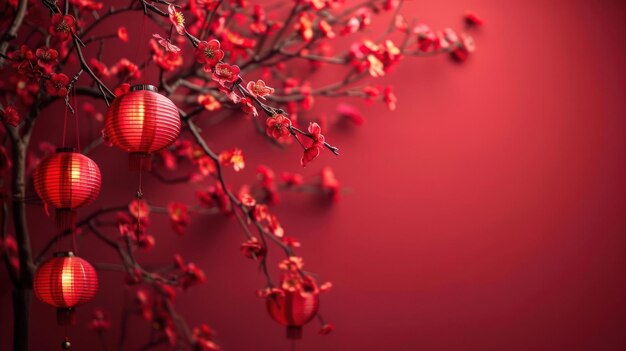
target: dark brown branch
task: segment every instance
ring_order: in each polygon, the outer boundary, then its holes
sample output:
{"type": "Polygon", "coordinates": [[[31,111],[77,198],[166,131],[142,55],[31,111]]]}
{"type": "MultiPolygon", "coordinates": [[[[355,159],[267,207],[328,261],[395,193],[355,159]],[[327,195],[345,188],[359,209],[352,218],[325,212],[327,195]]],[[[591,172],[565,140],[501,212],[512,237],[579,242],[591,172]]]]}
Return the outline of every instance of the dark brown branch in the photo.
{"type": "Polygon", "coordinates": [[[28,0],[19,0],[18,7],[14,18],[11,24],[8,29],[0,39],[0,54],[6,54],[9,45],[9,41],[13,40],[17,38],[18,31],[24,19],[27,9],[28,4],[28,0]]]}

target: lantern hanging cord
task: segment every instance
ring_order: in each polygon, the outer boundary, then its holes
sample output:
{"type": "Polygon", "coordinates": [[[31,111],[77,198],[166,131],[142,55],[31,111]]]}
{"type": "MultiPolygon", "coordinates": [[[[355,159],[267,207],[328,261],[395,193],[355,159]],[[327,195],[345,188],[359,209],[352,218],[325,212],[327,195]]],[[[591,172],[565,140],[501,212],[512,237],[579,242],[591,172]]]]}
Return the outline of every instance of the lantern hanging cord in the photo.
{"type": "MultiPolygon", "coordinates": [[[[136,195],[137,202],[136,219],[136,229],[135,233],[136,237],[136,240],[139,240],[140,236],[141,226],[140,228],[141,222],[141,205],[143,200],[142,183],[142,168],[140,164],[139,170],[138,174],[139,172],[138,189],[136,195]]],[[[144,162],[143,158],[140,162],[144,162]]]]}
{"type": "MultiPolygon", "coordinates": [[[[143,47],[144,53],[149,51],[149,42],[148,40],[144,40],[144,44],[143,47]]],[[[146,60],[146,62],[143,73],[145,73],[145,72],[149,66],[151,61],[153,60],[150,59],[146,60]]],[[[147,17],[148,16],[144,15],[142,21],[142,28],[144,28],[146,27],[146,23],[147,17]]],[[[147,75],[146,78],[148,78],[147,75]]]]}
{"type": "Polygon", "coordinates": [[[68,110],[68,106],[67,102],[65,106],[64,119],[63,127],[62,140],[62,147],[65,148],[66,135],[67,129],[67,118],[68,110]]]}
{"type": "MultiPolygon", "coordinates": [[[[142,47],[141,42],[144,38],[145,17],[147,15],[142,15],[143,18],[140,24],[140,29],[139,34],[140,32],[139,38],[140,42],[136,46],[135,61],[133,61],[137,64],[137,68],[139,71],[140,67],[139,62],[140,56],[140,52],[142,47]]],[[[128,81],[132,83],[133,79],[133,75],[131,74],[128,81]]]]}
{"type": "Polygon", "coordinates": [[[73,99],[74,110],[75,120],[75,127],[77,150],[80,154],[81,151],[80,136],[79,122],[78,115],[78,108],[77,97],[76,88],[74,84],[73,89],[73,94],[74,92],[73,99]]]}

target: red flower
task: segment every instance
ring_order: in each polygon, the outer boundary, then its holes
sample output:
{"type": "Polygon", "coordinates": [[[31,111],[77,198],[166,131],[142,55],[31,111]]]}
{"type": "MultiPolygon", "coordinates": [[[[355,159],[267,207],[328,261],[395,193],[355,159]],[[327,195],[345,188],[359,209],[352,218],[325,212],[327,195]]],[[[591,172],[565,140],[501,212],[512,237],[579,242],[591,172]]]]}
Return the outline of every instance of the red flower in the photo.
{"type": "Polygon", "coordinates": [[[305,42],[312,40],[314,35],[313,24],[314,17],[310,12],[306,12],[306,11],[301,13],[298,19],[298,23],[295,25],[295,29],[299,31],[300,35],[305,42]]]}
{"type": "Polygon", "coordinates": [[[171,4],[168,6],[169,18],[171,22],[175,27],[177,31],[180,35],[184,35],[185,33],[185,20],[184,16],[182,12],[178,11],[174,5],[171,4]]]}
{"type": "Polygon", "coordinates": [[[301,165],[304,167],[310,162],[318,156],[319,156],[320,151],[319,147],[313,146],[312,146],[305,149],[303,155],[301,159],[301,165]]]}
{"type": "Polygon", "coordinates": [[[206,93],[208,94],[199,94],[197,97],[197,102],[205,108],[206,110],[211,111],[217,110],[221,108],[221,103],[214,95],[206,93]]]}
{"type": "Polygon", "coordinates": [[[275,115],[277,116],[267,118],[266,123],[267,127],[266,131],[268,135],[277,140],[284,137],[288,136],[290,133],[289,127],[291,126],[291,120],[286,116],[282,114],[275,115]]]}
{"type": "Polygon", "coordinates": [[[313,122],[309,124],[308,131],[310,134],[313,141],[313,146],[323,147],[324,146],[325,138],[321,133],[321,128],[318,123],[313,122]]]}
{"type": "Polygon", "coordinates": [[[255,40],[245,37],[231,30],[226,29],[222,31],[221,36],[223,40],[224,48],[229,52],[231,57],[231,61],[235,61],[240,56],[245,58],[248,56],[248,52],[254,48],[256,44],[255,40]]]}
{"type": "Polygon", "coordinates": [[[136,241],[138,247],[144,249],[148,250],[155,246],[155,238],[151,235],[146,234],[142,232],[140,236],[136,241]]]}
{"type": "Polygon", "coordinates": [[[161,68],[166,71],[171,71],[179,67],[183,64],[183,57],[179,53],[166,51],[164,53],[159,50],[153,54],[153,61],[161,68]]]}
{"type": "Polygon", "coordinates": [[[128,209],[129,212],[134,218],[147,219],[150,213],[150,209],[146,202],[144,201],[134,200],[129,204],[128,209]]]}
{"type": "Polygon", "coordinates": [[[247,89],[250,93],[251,94],[256,97],[263,98],[264,100],[265,96],[267,96],[273,94],[275,89],[267,86],[263,80],[259,80],[255,82],[253,81],[248,82],[247,87],[247,89]]]}
{"type": "Polygon", "coordinates": [[[214,39],[213,40],[200,42],[197,47],[194,54],[197,62],[203,64],[205,72],[209,72],[222,60],[224,56],[224,52],[220,48],[220,42],[214,39]]]}
{"type": "Polygon", "coordinates": [[[245,185],[243,185],[238,195],[238,198],[243,205],[249,207],[254,207],[256,204],[256,199],[249,194],[249,187],[245,185]]]}
{"type": "Polygon", "coordinates": [[[249,259],[259,259],[264,256],[266,251],[264,247],[258,240],[256,237],[252,237],[252,238],[242,243],[241,248],[242,253],[249,259]]]}
{"type": "Polygon", "coordinates": [[[68,76],[62,73],[58,74],[52,73],[50,79],[46,80],[46,90],[50,95],[55,96],[63,97],[67,96],[68,91],[67,90],[67,86],[70,80],[68,76]]]}
{"type": "Polygon", "coordinates": [[[201,176],[207,176],[211,174],[215,174],[216,170],[215,165],[212,159],[206,155],[202,155],[202,156],[195,158],[194,157],[194,162],[197,166],[201,176]]]}
{"type": "Polygon", "coordinates": [[[203,324],[198,327],[194,328],[192,338],[195,346],[194,350],[201,351],[219,351],[220,349],[219,347],[213,340],[215,333],[208,325],[203,324]]]}
{"type": "Polygon", "coordinates": [[[111,328],[111,323],[107,316],[102,308],[97,308],[93,310],[92,319],[88,323],[88,329],[95,331],[100,333],[111,328]]]}
{"type": "Polygon", "coordinates": [[[289,173],[285,172],[281,174],[281,178],[285,183],[288,187],[298,186],[299,185],[303,184],[303,176],[297,173],[289,173]]]}
{"type": "Polygon", "coordinates": [[[58,40],[63,41],[70,39],[71,35],[76,33],[76,21],[74,17],[70,15],[66,15],[64,16],[58,13],[52,16],[52,23],[49,29],[49,34],[57,38],[58,40]]]}
{"type": "Polygon", "coordinates": [[[393,92],[393,91],[391,86],[387,86],[384,90],[384,100],[388,107],[390,111],[394,111],[396,108],[397,98],[393,92]]]}
{"type": "Polygon", "coordinates": [[[123,42],[128,42],[128,32],[126,28],[122,26],[119,26],[117,30],[117,35],[119,39],[123,42]]]}
{"type": "Polygon", "coordinates": [[[303,155],[301,159],[301,164],[303,167],[318,156],[320,152],[320,148],[324,146],[325,141],[325,137],[321,133],[321,127],[317,123],[312,122],[308,127],[309,135],[312,141],[311,145],[305,149],[303,155]]]}
{"type": "Polygon", "coordinates": [[[257,169],[258,176],[261,182],[261,186],[265,194],[265,200],[268,205],[274,205],[278,204],[279,200],[279,196],[276,187],[275,179],[275,175],[274,171],[264,165],[260,165],[257,169]]]}
{"type": "Polygon", "coordinates": [[[186,204],[176,202],[172,202],[168,204],[167,208],[173,229],[177,234],[182,235],[184,234],[186,228],[189,223],[189,219],[188,208],[186,204]]]}
{"type": "Polygon", "coordinates": [[[322,284],[319,287],[320,292],[326,292],[330,291],[333,285],[331,282],[326,282],[322,284]]]}
{"type": "Polygon", "coordinates": [[[188,263],[183,270],[183,275],[179,279],[181,287],[185,290],[193,286],[198,285],[204,283],[206,279],[203,271],[193,263],[188,263]]]}
{"type": "Polygon", "coordinates": [[[309,81],[304,81],[300,87],[300,93],[302,96],[301,105],[303,110],[309,110],[313,107],[314,99],[312,93],[312,89],[309,81]]]}
{"type": "Polygon", "coordinates": [[[286,246],[297,248],[301,246],[300,242],[295,239],[296,238],[290,237],[282,237],[281,240],[286,246]]]}
{"type": "Polygon", "coordinates": [[[212,79],[218,82],[222,85],[225,85],[226,82],[230,82],[232,83],[236,81],[239,77],[240,69],[237,65],[231,65],[224,63],[218,63],[215,67],[214,72],[212,75],[212,79]]]}
{"type": "Polygon", "coordinates": [[[335,37],[335,33],[333,32],[332,27],[326,20],[320,20],[318,24],[319,29],[322,34],[327,38],[331,39],[335,37]]]}
{"type": "Polygon", "coordinates": [[[338,114],[352,122],[356,125],[362,125],[364,122],[364,118],[358,110],[354,106],[344,103],[338,105],[337,110],[338,114]]]}
{"type": "Polygon", "coordinates": [[[121,84],[114,89],[114,94],[117,96],[119,96],[129,92],[130,90],[130,84],[126,83],[122,83],[124,84],[121,84]]]}
{"type": "Polygon", "coordinates": [[[0,114],[2,118],[2,121],[14,127],[17,127],[21,121],[21,118],[18,113],[16,109],[11,105],[5,107],[3,111],[0,111],[0,114]]]}
{"type": "Polygon", "coordinates": [[[18,277],[20,273],[20,265],[19,261],[17,243],[12,236],[8,236],[4,239],[4,243],[0,237],[0,256],[5,253],[9,260],[9,262],[13,270],[18,277]]]}
{"type": "Polygon", "coordinates": [[[36,50],[37,64],[41,67],[47,72],[51,72],[53,67],[57,60],[58,56],[58,52],[55,50],[44,46],[36,50]]]}
{"type": "Polygon", "coordinates": [[[467,11],[464,17],[465,23],[469,26],[479,26],[484,24],[484,23],[483,19],[479,18],[477,14],[473,12],[467,11]]]}
{"type": "Polygon", "coordinates": [[[338,202],[340,199],[340,185],[335,176],[332,168],[328,167],[324,167],[322,170],[321,179],[321,187],[323,191],[325,191],[334,202],[338,202]]]}
{"type": "MultiPolygon", "coordinates": [[[[93,72],[100,78],[104,77],[108,77],[110,76],[110,72],[108,68],[104,63],[100,61],[95,58],[91,58],[90,60],[90,64],[93,72]]],[[[116,95],[118,95],[117,92],[116,95]]]]}
{"type": "Polygon", "coordinates": [[[82,106],[84,112],[89,116],[93,118],[97,121],[99,122],[103,122],[104,118],[102,112],[98,111],[93,104],[92,104],[88,102],[84,102],[82,106]]]}
{"type": "Polygon", "coordinates": [[[123,58],[111,68],[111,72],[117,76],[122,79],[127,78],[135,80],[140,78],[141,72],[136,64],[132,63],[129,59],[123,58]]]}
{"type": "Polygon", "coordinates": [[[323,9],[328,6],[329,7],[333,6],[332,5],[332,1],[333,2],[337,0],[329,0],[331,1],[323,0],[303,0],[302,3],[305,3],[309,5],[315,10],[319,10],[323,9]]]}
{"type": "Polygon", "coordinates": [[[11,66],[16,69],[20,73],[26,73],[30,70],[31,66],[31,61],[34,60],[35,56],[31,50],[25,45],[21,45],[19,50],[12,51],[8,55],[11,60],[11,66]]]}
{"type": "Polygon", "coordinates": [[[144,290],[137,290],[135,302],[138,306],[137,312],[142,316],[144,320],[148,321],[152,320],[153,315],[152,310],[152,305],[150,297],[148,292],[144,290]]]}
{"type": "Polygon", "coordinates": [[[214,207],[218,207],[223,214],[228,214],[232,213],[232,205],[229,198],[227,194],[222,187],[221,183],[217,182],[214,186],[209,187],[209,189],[205,192],[197,192],[196,194],[199,199],[203,205],[210,208],[214,207]]]}
{"type": "Polygon", "coordinates": [[[242,110],[245,113],[251,115],[255,117],[258,117],[258,112],[251,99],[247,97],[243,97],[245,98],[241,98],[240,102],[242,110]]]}
{"type": "Polygon", "coordinates": [[[459,62],[464,62],[475,49],[475,44],[472,37],[462,33],[459,44],[450,54],[453,59],[459,62]]]}
{"type": "Polygon", "coordinates": [[[245,160],[241,149],[237,148],[227,151],[225,151],[219,154],[219,160],[222,165],[227,166],[233,166],[233,169],[237,172],[245,168],[245,160]]]}
{"type": "Polygon", "coordinates": [[[420,24],[413,28],[413,33],[417,35],[417,42],[419,50],[424,52],[428,52],[433,49],[437,40],[437,36],[426,24],[420,24]]]}
{"type": "Polygon", "coordinates": [[[166,51],[171,52],[180,52],[181,50],[179,47],[171,43],[169,39],[166,39],[162,37],[158,34],[153,34],[153,38],[155,38],[161,46],[165,48],[166,51]]]}
{"type": "Polygon", "coordinates": [[[298,271],[298,270],[302,269],[303,265],[303,259],[300,257],[295,256],[291,256],[279,263],[278,267],[282,270],[290,272],[298,271]]]}
{"type": "Polygon", "coordinates": [[[251,31],[256,34],[265,34],[268,28],[266,21],[266,17],[265,10],[259,4],[255,4],[253,9],[253,13],[252,17],[254,22],[249,25],[251,31]]]}
{"type": "Polygon", "coordinates": [[[325,323],[319,331],[318,334],[322,336],[330,334],[331,332],[335,330],[335,326],[333,324],[327,323],[326,325],[325,323]]]}

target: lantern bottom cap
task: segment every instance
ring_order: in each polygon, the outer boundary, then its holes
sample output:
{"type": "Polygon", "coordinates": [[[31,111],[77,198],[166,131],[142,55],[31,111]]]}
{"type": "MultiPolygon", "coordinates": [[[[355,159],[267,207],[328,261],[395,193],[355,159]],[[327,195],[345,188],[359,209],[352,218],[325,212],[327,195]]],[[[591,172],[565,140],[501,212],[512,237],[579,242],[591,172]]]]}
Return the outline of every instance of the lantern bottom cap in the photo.
{"type": "Polygon", "coordinates": [[[76,314],[74,309],[72,308],[57,308],[57,324],[60,325],[75,325],[76,323],[76,314]]]}

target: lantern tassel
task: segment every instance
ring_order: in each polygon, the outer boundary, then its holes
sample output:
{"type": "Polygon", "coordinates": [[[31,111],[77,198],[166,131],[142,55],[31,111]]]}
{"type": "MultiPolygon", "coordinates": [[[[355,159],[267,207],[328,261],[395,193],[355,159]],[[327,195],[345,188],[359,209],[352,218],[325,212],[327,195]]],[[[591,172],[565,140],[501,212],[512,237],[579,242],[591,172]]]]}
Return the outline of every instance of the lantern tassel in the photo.
{"type": "Polygon", "coordinates": [[[57,308],[57,324],[60,325],[64,326],[71,325],[75,325],[76,323],[76,314],[74,309],[72,308],[57,308]]]}
{"type": "Polygon", "coordinates": [[[288,326],[286,330],[286,334],[287,338],[292,340],[301,339],[302,337],[302,327],[300,326],[288,326]]]}
{"type": "Polygon", "coordinates": [[[129,170],[134,171],[139,171],[141,170],[150,171],[152,165],[151,158],[151,154],[146,153],[133,152],[135,153],[130,153],[129,160],[129,170]]]}
{"type": "Polygon", "coordinates": [[[75,226],[77,214],[76,210],[71,209],[67,208],[61,208],[55,210],[56,222],[57,228],[61,230],[72,230],[75,226]]]}

